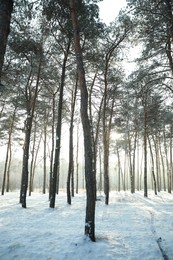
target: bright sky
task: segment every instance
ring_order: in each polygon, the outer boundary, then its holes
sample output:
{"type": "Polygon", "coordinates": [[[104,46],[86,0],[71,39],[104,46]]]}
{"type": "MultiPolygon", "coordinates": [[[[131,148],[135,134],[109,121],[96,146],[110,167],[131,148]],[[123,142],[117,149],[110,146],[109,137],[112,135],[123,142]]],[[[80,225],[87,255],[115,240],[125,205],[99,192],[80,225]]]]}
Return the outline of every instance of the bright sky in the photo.
{"type": "Polygon", "coordinates": [[[113,21],[118,14],[120,9],[125,6],[126,6],[126,0],[104,0],[98,4],[100,9],[100,16],[101,20],[107,24],[108,24],[113,21]]]}

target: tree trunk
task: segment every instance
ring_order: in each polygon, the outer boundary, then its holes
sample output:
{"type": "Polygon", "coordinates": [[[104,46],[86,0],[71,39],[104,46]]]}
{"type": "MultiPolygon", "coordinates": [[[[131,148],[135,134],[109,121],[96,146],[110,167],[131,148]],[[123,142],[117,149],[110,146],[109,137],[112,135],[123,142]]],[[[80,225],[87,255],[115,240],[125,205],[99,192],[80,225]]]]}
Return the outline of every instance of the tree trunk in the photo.
{"type": "Polygon", "coordinates": [[[171,125],[170,128],[170,164],[169,171],[169,175],[168,179],[169,177],[169,183],[168,181],[169,185],[169,193],[171,193],[172,189],[172,185],[173,175],[172,177],[173,172],[173,168],[172,153],[172,143],[173,129],[173,125],[171,125]]]}
{"type": "MultiPolygon", "coordinates": [[[[96,171],[97,161],[97,151],[98,135],[97,131],[94,139],[94,135],[93,123],[92,106],[92,95],[94,84],[96,80],[97,74],[97,72],[96,72],[92,81],[91,87],[89,93],[89,117],[91,128],[91,135],[92,143],[93,159],[93,167],[95,174],[95,196],[97,200],[97,188],[96,179],[96,175],[97,169],[96,171]]],[[[98,124],[99,125],[100,123],[100,119],[99,117],[98,124]]]]}
{"type": "Polygon", "coordinates": [[[156,135],[154,139],[154,135],[152,135],[154,145],[155,149],[155,153],[156,161],[155,159],[156,163],[156,172],[157,184],[158,192],[162,191],[161,190],[161,186],[160,173],[160,164],[159,155],[159,151],[157,137],[156,135]]]}
{"type": "Polygon", "coordinates": [[[124,165],[123,169],[124,173],[123,176],[124,174],[124,192],[127,188],[128,191],[128,182],[127,167],[127,147],[125,147],[124,154],[124,165]]]}
{"type": "Polygon", "coordinates": [[[77,123],[77,136],[76,151],[76,194],[78,194],[79,184],[79,163],[78,158],[79,160],[78,156],[79,158],[79,123],[77,123]]]}
{"type": "MultiPolygon", "coordinates": [[[[6,182],[6,177],[7,179],[7,188],[9,185],[9,175],[11,159],[10,155],[11,153],[11,142],[12,134],[14,126],[14,124],[16,113],[17,107],[17,103],[16,103],[12,117],[10,126],[8,136],[8,140],[6,153],[6,157],[4,169],[3,181],[2,185],[2,189],[1,194],[4,195],[5,188],[6,182]]],[[[8,188],[7,189],[8,191],[8,188]]]]}
{"type": "MultiPolygon", "coordinates": [[[[0,117],[1,119],[5,106],[6,102],[5,101],[1,101],[4,103],[1,105],[0,117]]],[[[0,94],[0,96],[1,96],[1,95],[0,94]]]]}
{"type": "Polygon", "coordinates": [[[99,191],[101,192],[103,189],[103,185],[102,182],[103,184],[102,177],[102,155],[101,148],[99,145],[99,191]]]}
{"type": "MultiPolygon", "coordinates": [[[[32,123],[34,116],[36,101],[38,93],[39,82],[40,78],[41,66],[41,57],[39,62],[38,69],[38,70],[36,82],[36,86],[35,91],[33,97],[30,96],[32,95],[28,95],[28,83],[27,84],[25,89],[25,93],[27,106],[27,118],[25,122],[25,139],[23,151],[23,155],[22,172],[21,186],[20,197],[20,203],[21,203],[23,208],[26,208],[26,197],[28,186],[28,178],[29,173],[28,169],[29,153],[30,139],[31,135],[32,123]]],[[[31,75],[32,69],[31,71],[28,80],[28,82],[29,82],[31,75]]]]}
{"type": "MultiPolygon", "coordinates": [[[[112,123],[113,111],[115,101],[115,97],[112,101],[112,103],[110,109],[110,115],[108,124],[105,122],[107,121],[106,114],[106,102],[107,98],[105,97],[104,105],[103,110],[103,149],[104,173],[104,186],[105,200],[105,204],[108,205],[109,203],[109,193],[110,189],[109,178],[109,155],[110,137],[112,123]]],[[[105,90],[105,95],[107,96],[106,91],[107,93],[107,86],[105,90]]],[[[108,84],[106,83],[105,83],[106,85],[108,84]]],[[[107,79],[106,80],[107,82],[107,79]]]]}
{"type": "Polygon", "coordinates": [[[120,159],[119,150],[117,146],[117,150],[118,164],[118,192],[120,192],[120,180],[121,166],[120,159]]]}
{"type": "Polygon", "coordinates": [[[86,187],[87,199],[86,206],[85,229],[85,234],[91,241],[95,242],[95,198],[95,176],[94,178],[95,173],[93,170],[92,155],[93,155],[92,151],[92,147],[91,132],[90,123],[88,115],[88,95],[85,76],[85,72],[83,62],[82,51],[80,43],[80,39],[78,22],[76,5],[74,0],[70,0],[70,5],[71,17],[74,35],[74,44],[78,69],[78,75],[79,83],[81,94],[81,118],[83,127],[84,139],[85,161],[85,173],[86,187]]]}
{"type": "Polygon", "coordinates": [[[67,203],[71,205],[71,195],[74,196],[74,163],[73,146],[73,131],[74,115],[76,99],[77,87],[78,81],[76,77],[76,82],[74,91],[72,91],[71,111],[71,117],[69,133],[69,164],[68,168],[67,185],[67,203]],[[70,181],[71,183],[71,191],[70,188],[70,181]]]}
{"type": "Polygon", "coordinates": [[[73,123],[71,124],[70,122],[70,126],[69,133],[70,131],[69,140],[69,163],[68,168],[67,183],[67,202],[70,206],[71,204],[71,186],[70,186],[72,175],[73,170],[74,172],[73,157],[73,123]]]}
{"type": "Polygon", "coordinates": [[[29,196],[31,196],[31,192],[33,192],[33,167],[35,152],[36,136],[36,127],[37,129],[36,124],[36,117],[35,119],[34,126],[33,141],[31,153],[31,157],[30,170],[29,186],[29,196]]]}
{"type": "Polygon", "coordinates": [[[128,151],[129,157],[129,167],[130,177],[130,181],[131,193],[134,193],[134,177],[133,172],[132,157],[132,149],[131,140],[130,133],[128,130],[128,149],[129,153],[128,151]]]}
{"type": "Polygon", "coordinates": [[[40,138],[39,138],[35,154],[32,167],[32,172],[31,187],[32,192],[34,189],[34,180],[36,168],[36,165],[38,154],[40,147],[42,136],[42,131],[40,134],[40,138]]]}
{"type": "Polygon", "coordinates": [[[147,109],[145,105],[144,110],[144,197],[148,197],[148,193],[147,180],[147,109]]]}
{"type": "Polygon", "coordinates": [[[6,51],[7,40],[10,30],[10,25],[11,15],[13,8],[13,1],[11,0],[1,0],[0,3],[0,47],[1,45],[0,50],[0,83],[1,85],[2,67],[3,67],[5,51],[6,51]]]}
{"type": "Polygon", "coordinates": [[[53,163],[54,153],[55,139],[54,135],[55,125],[55,97],[56,93],[53,93],[52,98],[52,128],[51,126],[52,131],[51,135],[52,139],[51,146],[50,161],[50,168],[49,183],[49,201],[51,196],[51,195],[53,191],[52,192],[53,184],[53,163]]]}
{"type": "Polygon", "coordinates": [[[109,141],[110,143],[109,136],[109,132],[107,124],[107,115],[106,113],[108,101],[108,79],[107,81],[108,73],[109,63],[111,55],[113,51],[109,50],[107,54],[106,55],[105,62],[104,81],[104,86],[103,105],[103,116],[102,120],[103,124],[103,161],[104,183],[105,202],[106,205],[110,204],[109,203],[109,192],[110,188],[109,179],[109,141]]]}
{"type": "Polygon", "coordinates": [[[166,0],[165,3],[166,3],[168,18],[170,23],[166,25],[168,26],[167,27],[166,29],[168,32],[166,44],[165,49],[166,53],[169,63],[170,68],[173,75],[173,62],[172,49],[173,33],[173,18],[172,1],[170,0],[166,0]]]}
{"type": "Polygon", "coordinates": [[[4,170],[3,178],[2,187],[1,195],[4,195],[6,182],[7,174],[7,170],[9,157],[9,153],[10,143],[8,139],[8,141],[6,155],[5,163],[4,170]]]}
{"type": "Polygon", "coordinates": [[[166,136],[165,129],[163,133],[164,143],[164,150],[166,159],[166,163],[167,177],[167,188],[169,193],[171,193],[171,190],[168,189],[170,188],[169,181],[169,164],[168,157],[168,153],[167,149],[168,151],[167,146],[166,136]]]}
{"type": "Polygon", "coordinates": [[[139,182],[139,178],[140,180],[139,175],[139,167],[140,169],[139,165],[140,161],[139,160],[139,138],[138,136],[137,147],[137,189],[139,192],[139,185],[140,187],[139,182]]]}
{"type": "Polygon", "coordinates": [[[133,168],[132,166],[133,174],[133,181],[132,179],[133,183],[133,186],[132,184],[133,189],[133,193],[135,193],[135,175],[136,169],[135,165],[136,161],[136,154],[137,140],[138,132],[137,134],[137,129],[135,129],[134,145],[133,148],[133,168]]]}
{"type": "Polygon", "coordinates": [[[149,137],[147,133],[148,141],[150,150],[152,165],[152,174],[154,186],[154,191],[156,196],[157,194],[157,188],[155,175],[154,170],[154,158],[152,150],[151,142],[149,137]]]}
{"type": "Polygon", "coordinates": [[[104,135],[104,154],[103,158],[104,164],[104,186],[105,200],[105,204],[108,205],[109,203],[109,193],[110,189],[109,180],[109,149],[108,145],[106,141],[106,133],[102,135],[104,135]]]}
{"type": "Polygon", "coordinates": [[[46,178],[47,174],[46,170],[47,160],[47,127],[48,123],[49,111],[48,113],[46,109],[45,108],[44,119],[44,137],[42,138],[44,138],[43,142],[44,142],[43,146],[44,144],[43,159],[43,189],[42,191],[44,195],[46,192],[46,178]]]}
{"type": "Polygon", "coordinates": [[[52,179],[50,183],[52,186],[50,189],[51,192],[50,197],[50,207],[54,209],[55,205],[56,193],[58,193],[59,185],[59,176],[60,156],[60,152],[61,138],[62,118],[63,99],[63,95],[65,82],[66,65],[70,47],[71,41],[71,39],[70,38],[67,47],[67,48],[64,52],[64,56],[62,68],[61,78],[60,91],[59,95],[58,112],[58,117],[56,131],[56,140],[54,157],[54,161],[53,170],[52,179]]]}
{"type": "Polygon", "coordinates": [[[20,203],[21,203],[23,208],[26,208],[26,197],[28,185],[28,178],[29,172],[28,168],[29,152],[30,139],[31,133],[31,129],[32,125],[31,114],[29,110],[27,116],[27,117],[25,125],[25,138],[23,152],[23,156],[22,173],[21,187],[20,196],[20,203]]]}
{"type": "MultiPolygon", "coordinates": [[[[143,166],[144,156],[144,152],[142,153],[142,157],[140,163],[140,170],[141,168],[139,182],[140,186],[140,190],[142,190],[142,177],[143,173],[142,169],[145,168],[143,166]]],[[[143,146],[143,151],[144,151],[144,144],[143,146]]]]}
{"type": "Polygon", "coordinates": [[[9,153],[9,158],[7,170],[7,181],[6,188],[6,192],[9,192],[10,188],[10,170],[11,166],[12,154],[12,147],[10,142],[9,153]]]}
{"type": "Polygon", "coordinates": [[[165,167],[164,158],[162,150],[161,138],[159,135],[159,146],[161,161],[162,165],[162,169],[163,173],[162,172],[163,180],[163,186],[165,192],[166,190],[166,184],[165,171],[165,167]]]}

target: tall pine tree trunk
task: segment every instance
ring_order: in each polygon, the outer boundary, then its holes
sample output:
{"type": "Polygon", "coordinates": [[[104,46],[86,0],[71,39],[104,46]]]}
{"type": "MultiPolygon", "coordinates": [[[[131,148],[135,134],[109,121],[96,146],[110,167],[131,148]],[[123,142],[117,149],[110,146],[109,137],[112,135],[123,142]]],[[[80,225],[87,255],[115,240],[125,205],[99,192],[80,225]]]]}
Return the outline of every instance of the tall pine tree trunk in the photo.
{"type": "Polygon", "coordinates": [[[149,137],[147,133],[147,136],[150,150],[152,165],[152,174],[154,186],[154,191],[156,196],[157,194],[157,187],[155,175],[154,168],[154,158],[152,150],[151,142],[149,137]]]}
{"type": "Polygon", "coordinates": [[[2,67],[3,67],[5,51],[6,51],[7,40],[10,30],[10,25],[11,15],[13,8],[13,0],[1,0],[0,3],[0,85],[1,83],[2,67]]]}
{"type": "Polygon", "coordinates": [[[157,136],[156,134],[154,139],[154,135],[152,135],[152,137],[155,149],[155,156],[156,160],[155,158],[156,164],[156,174],[157,184],[158,192],[162,191],[161,190],[161,185],[160,170],[160,163],[159,152],[158,143],[157,136]]]}
{"type": "Polygon", "coordinates": [[[44,146],[43,151],[43,187],[42,191],[44,195],[46,192],[46,179],[47,173],[46,169],[47,161],[47,127],[48,123],[49,111],[48,113],[46,109],[45,108],[44,119],[44,125],[43,140],[43,148],[44,146]]]}
{"type": "Polygon", "coordinates": [[[6,153],[6,156],[4,170],[3,178],[2,187],[1,195],[4,195],[6,182],[7,174],[8,165],[9,159],[9,154],[10,144],[11,146],[9,139],[8,141],[6,153]]]}
{"type": "Polygon", "coordinates": [[[148,197],[148,192],[147,177],[147,131],[148,133],[147,128],[147,109],[145,105],[144,107],[144,197],[148,197]]]}
{"type": "Polygon", "coordinates": [[[139,167],[140,169],[139,164],[140,163],[139,156],[139,138],[138,136],[137,147],[137,189],[139,192],[139,178],[140,180],[139,175],[139,167]]]}
{"type": "Polygon", "coordinates": [[[34,160],[35,152],[36,136],[36,127],[37,129],[36,124],[36,119],[35,117],[33,136],[33,142],[31,152],[31,158],[30,169],[29,184],[29,196],[31,196],[31,192],[33,192],[33,168],[34,160]]]}
{"type": "Polygon", "coordinates": [[[10,142],[9,153],[9,158],[7,170],[7,179],[6,188],[6,192],[9,192],[10,188],[10,171],[11,167],[12,153],[12,146],[10,142]]]}
{"type": "Polygon", "coordinates": [[[134,193],[134,179],[133,172],[132,157],[132,150],[131,139],[130,132],[128,129],[128,149],[129,161],[129,165],[130,181],[131,193],[134,193]]]}
{"type": "Polygon", "coordinates": [[[120,179],[121,167],[120,158],[119,149],[118,146],[116,150],[117,150],[118,166],[118,192],[120,192],[120,183],[121,185],[120,179]]]}
{"type": "Polygon", "coordinates": [[[136,165],[136,153],[137,141],[137,137],[138,133],[137,135],[137,129],[135,129],[134,143],[133,150],[133,168],[132,166],[133,172],[133,193],[135,193],[135,179],[136,165]]]}
{"type": "Polygon", "coordinates": [[[28,95],[28,87],[32,71],[33,70],[31,70],[25,90],[26,102],[27,107],[26,109],[27,113],[27,117],[25,123],[25,138],[23,152],[22,174],[21,184],[20,197],[20,204],[21,202],[23,208],[26,208],[26,198],[28,186],[29,168],[28,166],[29,162],[29,152],[31,133],[32,127],[32,123],[34,116],[36,101],[38,93],[39,84],[41,69],[41,56],[40,59],[38,66],[38,70],[36,82],[35,91],[33,97],[30,96],[32,95],[28,95]]]}
{"type": "Polygon", "coordinates": [[[71,111],[70,129],[69,130],[69,164],[68,168],[67,183],[67,203],[71,205],[71,195],[74,196],[74,163],[73,146],[73,131],[74,115],[76,99],[77,87],[78,81],[76,77],[76,82],[74,91],[72,91],[71,111]]]}
{"type": "Polygon", "coordinates": [[[166,185],[165,170],[165,165],[164,158],[162,150],[161,138],[159,135],[159,146],[161,161],[162,166],[162,170],[163,184],[163,188],[165,192],[166,190],[166,185]]]}
{"type": "Polygon", "coordinates": [[[77,123],[77,136],[76,151],[76,160],[75,158],[76,164],[76,194],[78,194],[79,186],[79,123],[77,123]]]}
{"type": "Polygon", "coordinates": [[[29,112],[28,110],[27,117],[25,124],[25,138],[23,152],[23,156],[22,173],[21,185],[20,196],[20,203],[21,203],[23,208],[26,208],[26,197],[28,186],[29,169],[28,169],[29,151],[30,141],[31,131],[32,123],[30,110],[29,112]]]}
{"type": "Polygon", "coordinates": [[[40,136],[38,142],[37,147],[35,147],[35,151],[36,149],[35,154],[33,160],[32,168],[31,172],[32,170],[32,174],[31,177],[32,175],[31,182],[31,190],[33,193],[34,187],[34,180],[36,169],[36,164],[37,160],[40,147],[42,137],[42,133],[41,131],[40,136]]]}
{"type": "Polygon", "coordinates": [[[109,179],[109,147],[107,139],[107,133],[106,129],[105,132],[103,129],[103,158],[104,166],[103,164],[104,178],[104,188],[105,200],[105,204],[108,205],[109,203],[109,192],[110,188],[109,179]]]}
{"type": "Polygon", "coordinates": [[[167,140],[166,141],[167,137],[165,131],[165,129],[163,133],[164,143],[164,148],[166,163],[167,178],[167,188],[169,193],[171,193],[169,182],[169,164],[168,155],[167,140]]]}
{"type": "Polygon", "coordinates": [[[99,158],[99,188],[98,186],[100,193],[103,189],[103,182],[102,178],[103,180],[102,175],[102,153],[100,145],[99,148],[98,154],[99,158]]]}
{"type": "MultiPolygon", "coordinates": [[[[97,191],[96,176],[97,168],[96,170],[97,164],[97,149],[98,137],[97,139],[98,135],[98,132],[96,132],[95,138],[94,135],[93,123],[92,106],[92,95],[94,84],[96,80],[97,76],[97,72],[96,72],[92,81],[91,87],[89,93],[89,117],[91,128],[91,135],[92,143],[93,159],[93,167],[95,174],[95,196],[97,200],[97,191]]],[[[98,118],[98,126],[100,122],[100,118],[98,118]]]]}
{"type": "Polygon", "coordinates": [[[51,144],[50,161],[50,166],[49,183],[49,200],[51,196],[51,195],[53,191],[52,192],[53,186],[53,162],[54,154],[55,138],[54,134],[55,126],[55,97],[56,93],[53,93],[52,98],[52,118],[51,135],[51,144]]]}
{"type": "MultiPolygon", "coordinates": [[[[103,124],[103,152],[104,170],[104,186],[105,200],[105,204],[108,205],[109,203],[109,193],[110,189],[109,178],[109,154],[110,140],[110,136],[112,123],[113,111],[115,99],[113,99],[112,102],[111,106],[110,111],[109,121],[107,125],[106,120],[106,105],[104,101],[103,124]]],[[[107,93],[107,89],[106,87],[106,91],[107,93]]]]}
{"type": "Polygon", "coordinates": [[[72,24],[74,35],[74,44],[75,48],[76,58],[78,69],[78,75],[79,83],[81,94],[81,118],[83,127],[84,139],[85,161],[85,173],[86,187],[87,199],[86,206],[85,229],[85,235],[90,238],[91,241],[95,242],[95,198],[95,176],[94,178],[95,173],[93,170],[92,146],[91,133],[90,123],[88,115],[88,95],[85,76],[85,72],[83,62],[82,51],[80,43],[79,27],[77,14],[76,5],[74,0],[70,0],[70,7],[72,24]]]}
{"type": "Polygon", "coordinates": [[[6,153],[6,157],[4,169],[3,181],[2,185],[2,189],[1,194],[4,195],[5,187],[6,184],[7,189],[6,189],[8,192],[9,188],[9,179],[11,159],[11,145],[12,133],[13,131],[15,118],[16,114],[17,106],[17,101],[15,105],[15,106],[11,120],[11,122],[8,135],[8,140],[6,153]],[[6,183],[6,178],[7,180],[7,186],[6,183]]]}
{"type": "Polygon", "coordinates": [[[170,160],[169,173],[168,177],[169,181],[168,180],[169,190],[168,190],[170,194],[172,190],[173,185],[172,187],[173,173],[173,163],[172,159],[173,161],[172,156],[172,141],[173,129],[173,125],[170,125],[170,160]]]}
{"type": "Polygon", "coordinates": [[[64,56],[62,68],[61,77],[60,91],[59,95],[58,112],[58,117],[56,129],[56,139],[55,146],[54,161],[53,170],[52,179],[49,183],[53,186],[50,189],[50,207],[54,209],[55,205],[56,193],[58,193],[59,185],[59,177],[60,157],[60,152],[61,138],[62,118],[63,98],[64,89],[65,81],[66,65],[70,47],[71,39],[69,39],[69,41],[67,45],[67,49],[64,52],[64,56]]]}

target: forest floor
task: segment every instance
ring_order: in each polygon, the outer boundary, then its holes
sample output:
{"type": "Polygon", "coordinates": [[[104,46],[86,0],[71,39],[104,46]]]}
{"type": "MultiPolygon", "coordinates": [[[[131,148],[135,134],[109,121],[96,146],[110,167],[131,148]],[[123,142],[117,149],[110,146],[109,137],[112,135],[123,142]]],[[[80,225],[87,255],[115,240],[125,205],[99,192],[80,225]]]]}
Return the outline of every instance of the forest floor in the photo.
{"type": "Polygon", "coordinates": [[[96,211],[96,243],[88,241],[84,235],[85,205],[85,193],[81,192],[73,198],[71,206],[66,203],[66,194],[62,191],[56,198],[56,209],[49,209],[48,194],[33,193],[31,197],[27,197],[27,209],[23,209],[18,202],[19,198],[19,192],[10,192],[0,197],[0,260],[10,260],[14,259],[19,260],[87,260],[150,260],[173,259],[173,195],[165,192],[160,192],[156,197],[153,192],[149,192],[149,198],[144,198],[142,192],[136,192],[134,195],[129,192],[110,192],[110,203],[107,207],[104,203],[104,196],[100,194],[97,202],[96,211]]]}

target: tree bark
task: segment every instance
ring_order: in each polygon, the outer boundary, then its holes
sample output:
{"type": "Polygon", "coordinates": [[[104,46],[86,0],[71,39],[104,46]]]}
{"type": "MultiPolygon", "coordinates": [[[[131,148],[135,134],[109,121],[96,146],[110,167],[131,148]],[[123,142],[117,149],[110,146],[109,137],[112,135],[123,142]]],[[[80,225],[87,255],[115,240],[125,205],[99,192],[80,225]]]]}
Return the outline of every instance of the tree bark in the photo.
{"type": "Polygon", "coordinates": [[[128,146],[129,162],[129,167],[130,177],[130,181],[131,193],[134,193],[134,175],[132,161],[132,148],[131,141],[130,132],[128,129],[128,146]]]}
{"type": "Polygon", "coordinates": [[[47,161],[47,127],[48,123],[49,111],[48,113],[46,109],[45,108],[44,119],[44,130],[43,137],[44,135],[43,140],[43,148],[44,146],[43,153],[43,187],[42,191],[44,195],[46,192],[46,179],[47,173],[46,169],[47,161]]]}
{"type": "Polygon", "coordinates": [[[104,157],[103,155],[104,173],[104,186],[105,200],[105,204],[109,205],[109,191],[110,187],[109,180],[109,157],[110,135],[112,116],[113,111],[113,107],[115,100],[115,96],[112,101],[112,106],[110,114],[109,122],[107,125],[107,115],[106,111],[108,107],[108,98],[109,100],[108,93],[108,75],[110,63],[110,61],[115,50],[125,38],[127,36],[127,32],[125,31],[124,33],[117,41],[113,42],[105,56],[104,75],[104,86],[103,105],[103,115],[102,119],[103,123],[103,149],[104,157]]]}
{"type": "MultiPolygon", "coordinates": [[[[37,75],[35,91],[33,97],[31,97],[31,95],[27,93],[28,89],[28,83],[27,83],[25,91],[27,107],[27,117],[25,123],[25,139],[23,151],[23,155],[22,172],[21,186],[20,197],[20,203],[21,203],[23,208],[26,208],[26,197],[28,186],[28,178],[29,172],[28,167],[29,155],[30,139],[31,137],[32,123],[34,116],[36,101],[38,93],[39,84],[41,68],[41,57],[39,63],[38,67],[38,71],[37,75]]],[[[28,81],[29,82],[32,70],[31,70],[28,81]]]]}
{"type": "Polygon", "coordinates": [[[20,203],[21,203],[23,208],[26,208],[26,197],[28,185],[28,180],[29,170],[28,168],[29,152],[30,139],[31,133],[32,123],[30,111],[29,112],[27,115],[27,118],[25,124],[25,138],[23,152],[23,156],[22,173],[21,187],[20,196],[20,203]]]}
{"type": "Polygon", "coordinates": [[[169,179],[168,183],[169,187],[169,193],[171,193],[172,189],[172,185],[173,175],[172,177],[173,171],[173,166],[172,151],[172,140],[173,130],[173,126],[171,123],[170,128],[170,160],[169,175],[168,177],[169,179]]]}
{"type": "Polygon", "coordinates": [[[29,184],[29,196],[31,196],[31,192],[33,192],[33,169],[34,159],[35,153],[36,137],[36,128],[37,130],[36,123],[36,119],[35,117],[33,136],[33,142],[31,152],[31,158],[30,169],[29,184]]]}
{"type": "Polygon", "coordinates": [[[79,123],[77,123],[77,135],[76,150],[76,160],[75,158],[76,164],[76,194],[78,194],[79,186],[79,123]]]}
{"type": "Polygon", "coordinates": [[[159,193],[161,190],[161,185],[160,170],[160,163],[159,152],[158,143],[157,136],[156,134],[154,139],[154,135],[152,135],[154,145],[155,149],[155,156],[156,160],[155,158],[156,164],[156,171],[157,187],[159,193]]]}
{"type": "Polygon", "coordinates": [[[92,156],[93,154],[92,147],[91,132],[90,123],[88,115],[88,93],[86,84],[85,73],[83,62],[82,51],[80,43],[80,39],[78,21],[76,5],[74,0],[69,0],[70,6],[72,24],[74,35],[74,44],[78,69],[78,73],[79,83],[81,94],[81,118],[83,127],[84,139],[85,161],[85,173],[86,187],[87,199],[86,206],[85,229],[85,234],[90,240],[94,242],[95,240],[95,185],[94,180],[95,180],[94,176],[95,172],[93,170],[92,156]]]}
{"type": "Polygon", "coordinates": [[[103,181],[102,178],[103,180],[102,176],[103,172],[102,174],[102,153],[100,145],[99,147],[99,153],[98,151],[99,155],[99,188],[98,186],[100,193],[103,189],[103,181]]]}
{"type": "Polygon", "coordinates": [[[162,170],[163,174],[162,172],[163,180],[163,188],[165,192],[166,190],[166,186],[165,171],[165,167],[164,158],[162,150],[161,138],[159,135],[159,146],[161,161],[162,166],[162,170]]]}
{"type": "Polygon", "coordinates": [[[105,204],[108,205],[109,203],[109,193],[110,189],[109,178],[109,153],[110,141],[110,137],[112,121],[113,112],[114,102],[116,100],[112,100],[112,105],[110,109],[110,116],[108,125],[105,124],[106,120],[106,115],[104,115],[103,126],[103,149],[104,158],[103,156],[104,164],[104,186],[105,200],[105,204]]]}
{"type": "Polygon", "coordinates": [[[52,179],[50,183],[52,186],[50,189],[51,194],[50,195],[50,207],[54,209],[55,205],[56,193],[58,193],[59,185],[59,175],[60,157],[60,153],[61,137],[62,117],[63,100],[63,96],[65,81],[66,65],[70,47],[71,41],[71,39],[69,39],[69,41],[67,45],[67,49],[64,52],[64,56],[62,68],[61,79],[60,91],[59,95],[58,112],[58,117],[56,131],[56,140],[54,157],[54,161],[53,170],[52,179]]]}
{"type": "Polygon", "coordinates": [[[139,138],[138,136],[137,147],[137,189],[139,192],[139,185],[140,187],[139,182],[139,178],[140,180],[139,175],[139,167],[140,169],[139,165],[140,161],[139,160],[139,138]]]}
{"type": "Polygon", "coordinates": [[[169,193],[171,193],[169,182],[169,166],[168,153],[167,142],[166,138],[167,140],[166,134],[165,130],[166,132],[165,128],[163,133],[164,143],[164,151],[165,155],[166,159],[165,157],[166,161],[166,165],[167,177],[167,188],[169,193]]]}
{"type": "Polygon", "coordinates": [[[32,169],[31,172],[32,170],[31,179],[31,192],[33,192],[34,188],[34,180],[36,168],[36,164],[39,151],[41,142],[42,136],[43,133],[41,131],[40,136],[38,142],[37,147],[35,147],[36,151],[34,153],[33,161],[32,165],[32,169]]]}
{"type": "Polygon", "coordinates": [[[167,14],[169,22],[167,25],[167,29],[168,33],[167,38],[165,52],[166,50],[167,59],[168,57],[169,65],[172,73],[173,75],[173,62],[172,49],[173,33],[173,17],[172,2],[171,0],[167,0],[165,1],[167,8],[167,14]]]}
{"type": "Polygon", "coordinates": [[[144,108],[144,197],[148,197],[148,193],[147,180],[147,109],[145,105],[144,108]]]}
{"type": "Polygon", "coordinates": [[[155,175],[154,170],[154,158],[152,150],[151,142],[149,137],[147,133],[147,136],[150,150],[152,165],[152,174],[154,185],[154,190],[156,196],[157,194],[157,187],[155,175]]]}
{"type": "Polygon", "coordinates": [[[0,82],[1,84],[2,69],[4,61],[4,57],[6,49],[8,34],[9,36],[10,28],[11,15],[13,8],[13,1],[11,0],[0,0],[0,47],[0,82]]]}
{"type": "Polygon", "coordinates": [[[10,142],[9,153],[9,157],[7,171],[7,179],[6,188],[6,192],[9,192],[10,188],[10,171],[11,167],[12,153],[12,145],[10,142]]]}
{"type": "Polygon", "coordinates": [[[56,93],[53,93],[52,98],[52,121],[51,132],[52,130],[51,137],[52,138],[51,141],[52,141],[51,144],[50,162],[50,166],[49,183],[49,201],[52,193],[53,183],[53,177],[52,179],[53,173],[53,163],[54,153],[55,139],[54,134],[55,136],[54,132],[55,128],[55,97],[56,93]]]}
{"type": "Polygon", "coordinates": [[[73,146],[73,131],[74,115],[76,99],[77,87],[78,81],[76,77],[76,82],[74,91],[72,91],[71,111],[70,129],[69,130],[69,164],[68,168],[67,185],[67,203],[71,205],[71,195],[74,196],[74,163],[73,146]],[[70,188],[70,183],[71,185],[71,191],[70,188]]]}
{"type": "Polygon", "coordinates": [[[138,132],[137,134],[137,129],[135,129],[134,143],[133,150],[133,169],[132,167],[133,171],[133,181],[132,190],[134,194],[135,192],[135,181],[136,177],[135,179],[136,165],[135,166],[136,158],[136,154],[137,140],[138,132]]]}
{"type": "MultiPolygon", "coordinates": [[[[10,141],[8,140],[7,148],[6,152],[6,156],[4,170],[3,178],[2,187],[1,195],[4,195],[6,182],[7,174],[7,170],[9,158],[9,153],[10,145],[10,141]]],[[[10,139],[10,136],[9,137],[10,139]]]]}
{"type": "MultiPolygon", "coordinates": [[[[95,196],[97,200],[97,191],[96,176],[97,168],[96,170],[97,162],[97,151],[98,137],[97,139],[98,135],[98,132],[96,132],[95,138],[94,135],[93,123],[92,106],[92,95],[94,84],[96,80],[97,72],[96,72],[92,81],[91,87],[89,93],[89,117],[91,128],[91,137],[92,143],[93,159],[93,167],[95,174],[95,196]]],[[[98,121],[97,128],[98,130],[98,126],[100,123],[100,118],[98,118],[98,121]]]]}
{"type": "Polygon", "coordinates": [[[120,158],[119,149],[118,146],[116,150],[117,150],[118,166],[118,192],[120,192],[120,188],[121,184],[120,179],[121,167],[120,158]]]}
{"type": "Polygon", "coordinates": [[[11,152],[11,142],[12,134],[14,126],[14,124],[16,113],[17,107],[17,103],[16,103],[12,117],[10,126],[9,131],[7,147],[6,154],[6,158],[5,162],[4,171],[2,187],[1,195],[4,195],[6,180],[7,177],[7,192],[9,189],[9,173],[11,160],[10,156],[11,152]]]}

